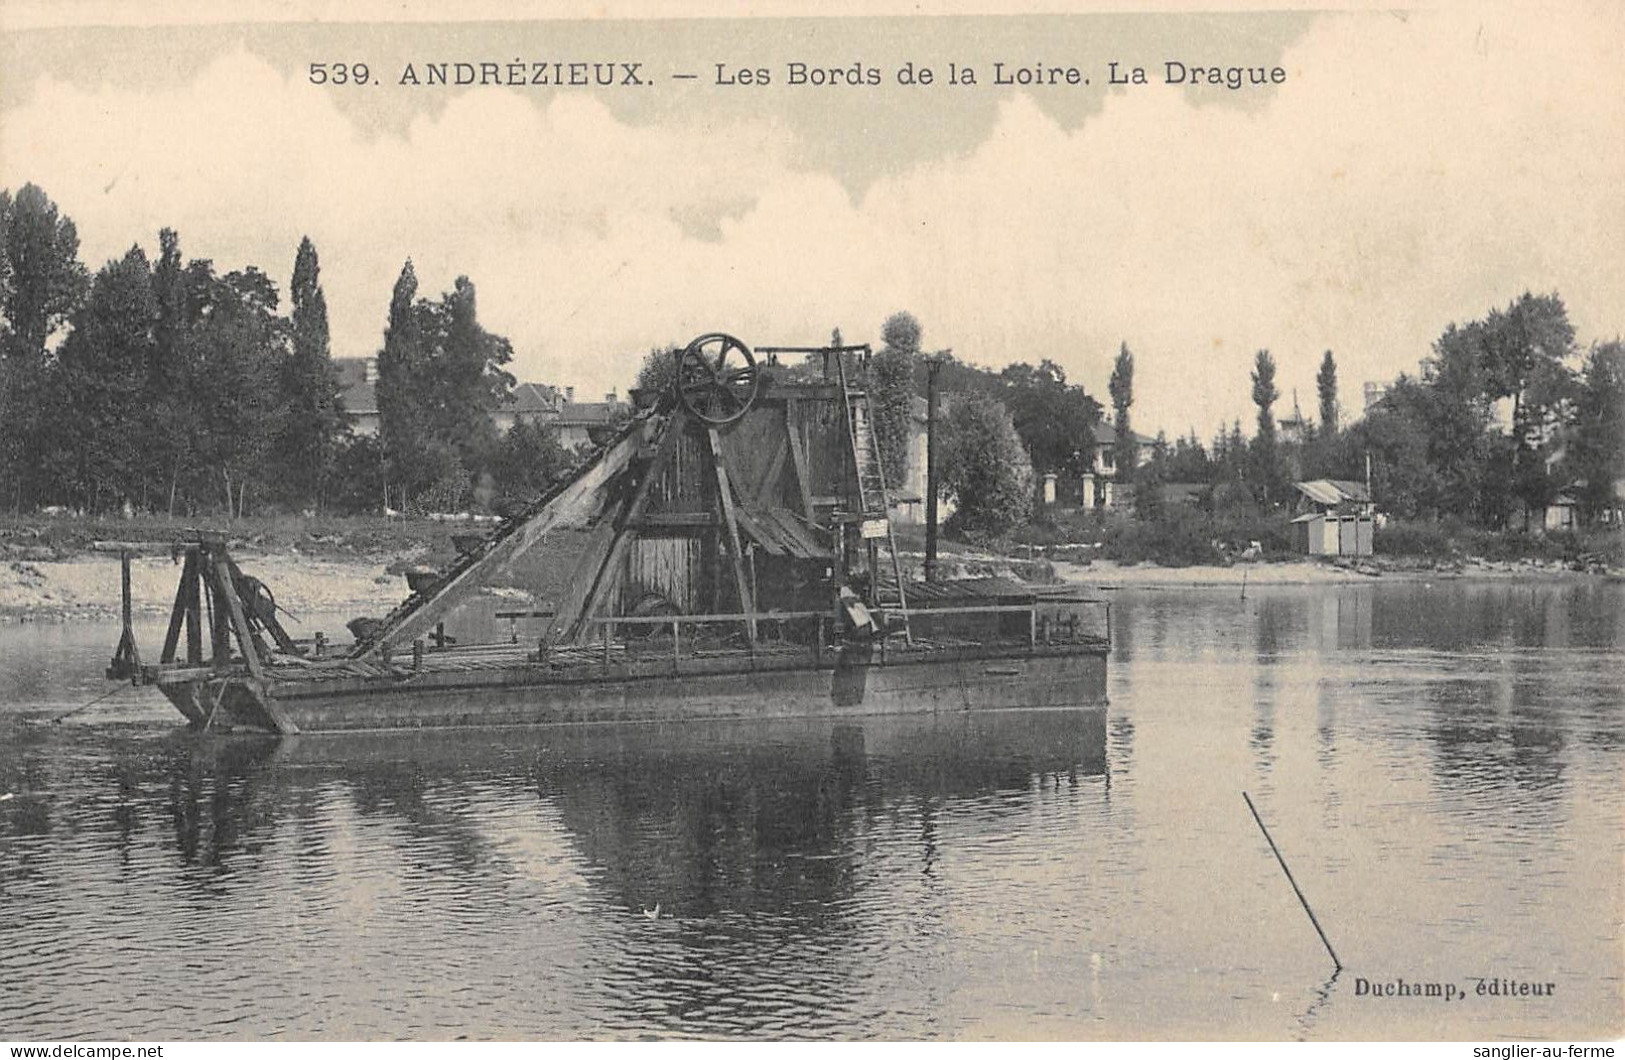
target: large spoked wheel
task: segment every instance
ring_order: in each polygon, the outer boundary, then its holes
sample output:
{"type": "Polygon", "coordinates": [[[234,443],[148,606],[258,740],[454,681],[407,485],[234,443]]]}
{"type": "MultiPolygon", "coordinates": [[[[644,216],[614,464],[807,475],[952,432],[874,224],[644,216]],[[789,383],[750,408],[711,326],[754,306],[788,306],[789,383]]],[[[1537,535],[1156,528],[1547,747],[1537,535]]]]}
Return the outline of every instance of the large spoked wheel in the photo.
{"type": "Polygon", "coordinates": [[[721,332],[699,336],[677,355],[678,365],[676,385],[680,402],[690,413],[703,422],[713,426],[729,425],[743,417],[755,401],[761,382],[761,373],[753,353],[742,341],[721,332]]]}

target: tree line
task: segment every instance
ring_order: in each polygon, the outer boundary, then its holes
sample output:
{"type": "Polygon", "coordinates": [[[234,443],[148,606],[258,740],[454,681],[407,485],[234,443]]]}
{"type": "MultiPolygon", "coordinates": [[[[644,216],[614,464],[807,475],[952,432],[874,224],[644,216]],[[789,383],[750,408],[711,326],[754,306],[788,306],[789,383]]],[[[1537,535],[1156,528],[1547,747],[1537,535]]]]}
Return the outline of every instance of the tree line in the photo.
{"type": "MultiPolygon", "coordinates": [[[[547,426],[526,422],[499,433],[491,414],[512,398],[511,343],[480,325],[473,281],[460,276],[448,293],[421,294],[412,261],[406,261],[390,295],[375,385],[381,426],[377,437],[352,434],[332,358],[317,248],[305,237],[295,252],[285,307],[276,281],[254,266],[222,272],[210,259],[185,259],[177,232],[163,228],[154,257],[137,244],[92,274],[80,261],[76,227],[40,187],[0,192],[0,502],[18,511],[56,505],[93,512],[127,509],[180,514],[274,510],[503,510],[539,494],[577,459],[547,426]]],[[[1143,467],[1133,440],[1134,353],[1121,345],[1106,389],[1118,438],[1116,480],[1134,484],[1134,511],[1146,520],[1161,517],[1165,482],[1198,483],[1202,506],[1270,512],[1289,504],[1294,479],[1370,477],[1378,506],[1402,518],[1457,518],[1498,530],[1571,490],[1588,520],[1611,510],[1614,483],[1625,476],[1625,350],[1618,339],[1580,351],[1560,296],[1526,294],[1476,320],[1447,327],[1414,372],[1400,376],[1364,417],[1345,425],[1334,355],[1326,350],[1316,377],[1318,419],[1303,416],[1290,438],[1281,433],[1276,361],[1268,349],[1256,352],[1249,379],[1257,419],[1249,438],[1238,421],[1220,427],[1205,445],[1193,431],[1171,442],[1160,432],[1143,467]],[[1497,405],[1510,407],[1509,427],[1496,422],[1497,405]]],[[[889,483],[905,482],[915,407],[933,363],[944,400],[938,476],[961,530],[997,534],[1032,519],[1037,481],[1047,473],[1074,479],[1094,469],[1095,437],[1107,408],[1049,359],[988,370],[945,351],[925,352],[920,321],[904,311],[885,320],[869,377],[874,425],[889,483]]],[[[658,386],[672,369],[673,346],[650,351],[638,383],[658,386]]]]}
{"type": "Polygon", "coordinates": [[[550,429],[531,424],[499,435],[489,414],[509,398],[511,345],[478,324],[474,284],[465,276],[439,297],[419,297],[412,263],[407,261],[393,290],[378,368],[379,437],[356,436],[341,402],[342,385],[331,356],[327,308],[316,247],[307,236],[296,249],[285,307],[276,281],[254,266],[222,272],[210,259],[185,259],[175,230],[161,230],[155,260],[138,244],[91,274],[80,260],[77,229],[42,189],[29,183],[14,194],[0,190],[0,503],[19,511],[55,505],[95,513],[124,509],[185,515],[267,509],[301,511],[451,510],[518,503],[543,490],[572,460],[550,429]]]}
{"type": "MultiPolygon", "coordinates": [[[[1206,445],[1193,430],[1172,442],[1160,430],[1142,466],[1133,425],[1135,355],[1125,341],[1118,350],[1107,388],[1116,435],[1114,481],[1132,487],[1132,512],[1144,522],[1165,518],[1167,483],[1189,483],[1200,510],[1258,517],[1292,507],[1295,481],[1318,478],[1369,481],[1378,508],[1403,519],[1462,520],[1488,530],[1531,529],[1538,513],[1565,492],[1576,500],[1582,522],[1593,522],[1618,509],[1615,484],[1625,478],[1625,348],[1618,339],[1579,350],[1561,296],[1526,294],[1476,320],[1447,326],[1414,373],[1401,374],[1364,415],[1350,422],[1341,402],[1335,354],[1324,350],[1315,377],[1315,405],[1307,416],[1294,405],[1290,421],[1282,421],[1277,362],[1268,348],[1256,352],[1247,381],[1256,416],[1250,435],[1239,420],[1219,427],[1206,445]]],[[[939,435],[940,486],[957,505],[956,529],[987,534],[1005,533],[1035,517],[1036,481],[1045,473],[1075,477],[1093,471],[1095,438],[1106,408],[1049,359],[989,370],[941,352],[934,354],[945,411],[939,435]]],[[[886,320],[872,365],[874,417],[890,483],[904,481],[914,402],[926,389],[920,323],[906,312],[886,320]]]]}
{"type": "Polygon", "coordinates": [[[1288,503],[1293,480],[1323,478],[1369,481],[1378,508],[1403,519],[1452,519],[1490,530],[1530,530],[1539,513],[1565,492],[1576,500],[1582,522],[1593,522],[1618,507],[1614,484],[1625,477],[1625,348],[1618,339],[1579,350],[1561,296],[1527,293],[1478,319],[1446,327],[1414,373],[1401,374],[1361,418],[1344,426],[1333,353],[1325,351],[1316,378],[1319,419],[1304,417],[1291,441],[1280,438],[1275,360],[1268,350],[1257,351],[1250,379],[1258,418],[1252,438],[1244,440],[1239,421],[1217,431],[1206,449],[1193,432],[1171,445],[1159,435],[1155,457],[1139,481],[1204,482],[1209,506],[1242,503],[1267,511],[1288,503]]]}

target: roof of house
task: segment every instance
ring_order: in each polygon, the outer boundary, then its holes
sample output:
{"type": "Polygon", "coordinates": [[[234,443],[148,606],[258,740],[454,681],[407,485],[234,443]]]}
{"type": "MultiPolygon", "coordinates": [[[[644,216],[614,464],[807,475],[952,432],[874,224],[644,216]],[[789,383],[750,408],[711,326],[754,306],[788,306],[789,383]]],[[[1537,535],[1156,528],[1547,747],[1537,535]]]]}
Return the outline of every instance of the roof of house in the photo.
{"type": "MultiPolygon", "coordinates": [[[[498,412],[541,418],[561,426],[597,426],[611,424],[624,417],[631,407],[625,402],[564,402],[557,388],[545,384],[521,381],[513,387],[509,401],[499,407],[498,412]]],[[[367,379],[368,364],[373,358],[345,357],[332,359],[341,389],[341,397],[345,410],[352,415],[377,415],[376,383],[367,379]]]]}
{"type": "Polygon", "coordinates": [[[617,401],[615,402],[593,402],[565,403],[559,406],[559,414],[556,421],[559,425],[576,426],[597,426],[611,424],[630,414],[631,406],[628,402],[617,401]]]}
{"type": "Polygon", "coordinates": [[[517,413],[537,414],[553,410],[558,405],[558,395],[554,388],[542,384],[523,382],[516,384],[510,393],[511,400],[503,404],[499,410],[517,413]]]}
{"type": "Polygon", "coordinates": [[[1371,499],[1369,492],[1363,483],[1347,480],[1321,479],[1295,483],[1295,487],[1310,500],[1315,503],[1329,506],[1349,502],[1370,503],[1371,499]]]}
{"type": "MultiPolygon", "coordinates": [[[[1119,433],[1116,426],[1103,420],[1094,426],[1095,445],[1115,445],[1119,439],[1119,433]]],[[[1155,439],[1130,431],[1137,445],[1146,446],[1155,444],[1155,439]]]]}

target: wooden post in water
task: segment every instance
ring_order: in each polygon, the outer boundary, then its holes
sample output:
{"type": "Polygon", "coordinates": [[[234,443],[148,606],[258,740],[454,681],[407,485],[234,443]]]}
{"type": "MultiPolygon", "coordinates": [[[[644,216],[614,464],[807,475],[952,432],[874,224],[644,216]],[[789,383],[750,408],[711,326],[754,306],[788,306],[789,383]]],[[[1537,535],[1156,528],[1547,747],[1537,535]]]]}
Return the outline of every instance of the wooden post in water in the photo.
{"type": "Polygon", "coordinates": [[[1333,961],[1335,970],[1341,971],[1343,966],[1303,893],[1296,882],[1281,853],[1269,833],[1248,794],[1244,790],[1242,794],[1255,821],[1259,827],[1311,922],[1333,961]]]}

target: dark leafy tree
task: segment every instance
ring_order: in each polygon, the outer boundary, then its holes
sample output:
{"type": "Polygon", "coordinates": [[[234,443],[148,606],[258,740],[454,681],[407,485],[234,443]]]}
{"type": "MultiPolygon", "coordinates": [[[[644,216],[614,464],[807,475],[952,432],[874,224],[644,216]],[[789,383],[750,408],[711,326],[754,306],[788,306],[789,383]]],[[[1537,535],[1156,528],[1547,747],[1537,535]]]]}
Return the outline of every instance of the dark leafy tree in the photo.
{"type": "Polygon", "coordinates": [[[1512,398],[1515,430],[1537,426],[1545,410],[1538,397],[1531,407],[1530,389],[1542,375],[1542,368],[1560,364],[1573,353],[1574,331],[1567,317],[1565,305],[1557,294],[1537,296],[1527,292],[1503,310],[1492,310],[1484,320],[1469,326],[1476,331],[1484,367],[1483,381],[1489,398],[1512,398]]]}
{"type": "Polygon", "coordinates": [[[1124,341],[1120,346],[1109,382],[1108,388],[1114,412],[1114,423],[1118,438],[1115,455],[1118,479],[1125,482],[1133,480],[1139,450],[1134,441],[1130,414],[1134,399],[1133,389],[1134,361],[1133,355],[1124,341]]]}
{"type": "Polygon", "coordinates": [[[139,496],[142,465],[142,428],[146,412],[145,385],[158,313],[148,259],[138,246],[133,246],[121,259],[108,262],[96,275],[86,303],[72,315],[72,329],[51,365],[45,393],[51,413],[41,424],[42,438],[48,443],[46,465],[59,498],[92,510],[102,510],[139,496]]]}
{"type": "Polygon", "coordinates": [[[1165,435],[1159,433],[1153,452],[1152,459],[1138,467],[1133,489],[1133,510],[1136,518],[1149,523],[1163,518],[1166,514],[1163,486],[1167,479],[1167,465],[1171,454],[1165,435]]]}
{"type": "Polygon", "coordinates": [[[10,217],[13,204],[12,197],[9,189],[0,189],[0,357],[5,357],[4,344],[9,332],[9,313],[13,295],[13,275],[8,246],[10,217]]]}
{"type": "Polygon", "coordinates": [[[339,439],[328,500],[331,507],[343,512],[358,512],[376,510],[384,497],[385,475],[385,457],[382,444],[376,436],[351,434],[339,439]]]}
{"type": "Polygon", "coordinates": [[[327,307],[320,281],[320,268],[316,248],[307,236],[298,247],[290,287],[291,319],[291,354],[283,364],[281,386],[286,408],[276,450],[284,495],[295,504],[319,509],[324,506],[326,490],[340,441],[348,426],[340,397],[341,386],[331,359],[327,307]]]}
{"type": "Polygon", "coordinates": [[[1253,440],[1252,453],[1253,474],[1251,480],[1257,500],[1267,508],[1278,501],[1284,493],[1280,456],[1272,405],[1280,396],[1275,383],[1276,365],[1268,350],[1259,350],[1255,357],[1255,364],[1252,374],[1252,399],[1257,408],[1257,429],[1253,440]]]}
{"type": "Polygon", "coordinates": [[[512,513],[532,502],[554,484],[573,465],[574,455],[560,444],[557,430],[544,424],[521,420],[513,425],[503,437],[494,461],[492,471],[498,495],[497,510],[512,513]]]}
{"type": "Polygon", "coordinates": [[[273,481],[269,458],[286,412],[279,387],[282,366],[289,356],[291,341],[289,322],[277,314],[279,296],[273,280],[253,267],[214,278],[192,263],[190,297],[202,301],[197,323],[188,331],[186,359],[193,369],[191,387],[194,399],[193,475],[192,494],[195,500],[218,488],[228,515],[245,515],[250,495],[263,499],[271,492],[273,481]]]}
{"type": "Polygon", "coordinates": [[[1027,521],[1032,514],[1034,478],[1028,456],[1007,409],[996,400],[979,395],[959,395],[948,405],[941,427],[945,444],[938,468],[944,495],[957,506],[950,524],[959,532],[999,534],[1027,521]]]}
{"type": "MultiPolygon", "coordinates": [[[[1207,483],[1212,480],[1212,461],[1192,427],[1190,434],[1175,441],[1165,469],[1168,482],[1207,483]]],[[[1223,431],[1219,435],[1222,442],[1223,431]]]]}
{"type": "Polygon", "coordinates": [[[1081,387],[1067,384],[1064,369],[1046,358],[1037,368],[1025,363],[1009,365],[997,377],[1003,385],[1002,400],[1010,412],[1017,431],[1027,449],[1036,473],[1082,474],[1088,471],[1094,448],[1094,427],[1100,416],[1100,406],[1081,387]]]}
{"type": "Polygon", "coordinates": [[[438,304],[424,303],[418,307],[422,317],[421,332],[430,352],[428,367],[433,386],[432,421],[437,437],[452,449],[461,465],[473,475],[488,467],[500,440],[491,415],[508,400],[516,380],[503,366],[512,361],[512,346],[506,338],[486,331],[478,322],[475,287],[466,276],[460,276],[438,304]]]}
{"type": "Polygon", "coordinates": [[[1434,466],[1431,424],[1436,416],[1436,397],[1424,383],[1402,375],[1389,389],[1382,402],[1345,433],[1340,446],[1342,473],[1349,478],[1362,477],[1364,460],[1370,460],[1373,499],[1385,512],[1405,518],[1436,517],[1446,492],[1445,481],[1434,466]]]}
{"type": "Polygon", "coordinates": [[[1583,515],[1592,520],[1620,505],[1620,490],[1625,487],[1625,345],[1617,339],[1591,349],[1586,357],[1577,398],[1570,470],[1580,484],[1578,489],[1583,515]]]}
{"type": "Polygon", "coordinates": [[[904,482],[908,473],[909,445],[912,428],[913,402],[916,392],[916,368],[920,352],[921,329],[917,320],[908,312],[899,312],[888,318],[882,326],[882,349],[872,357],[870,368],[870,404],[873,427],[881,456],[882,468],[887,484],[894,485],[904,482]]]}
{"type": "Polygon", "coordinates": [[[677,357],[680,348],[674,344],[669,344],[663,347],[653,347],[645,354],[636,377],[635,388],[661,394],[671,389],[676,379],[677,357]]]}
{"type": "Polygon", "coordinates": [[[379,353],[376,395],[380,418],[380,440],[385,456],[387,494],[391,488],[404,495],[424,487],[431,437],[429,408],[423,396],[431,385],[427,369],[427,352],[422,340],[419,316],[415,309],[418,284],[411,259],[406,261],[392,291],[383,345],[379,353]]]}
{"type": "Polygon", "coordinates": [[[5,301],[0,316],[5,342],[0,352],[36,362],[43,359],[49,338],[67,321],[87,290],[87,271],[78,258],[79,242],[75,225],[37,185],[25,183],[5,210],[3,239],[6,270],[5,301]]]}
{"type": "MultiPolygon", "coordinates": [[[[1428,444],[1428,462],[1437,486],[1428,506],[1436,514],[1478,519],[1493,526],[1504,523],[1510,493],[1508,481],[1509,463],[1491,464],[1492,444],[1487,431],[1492,417],[1487,384],[1486,331],[1480,323],[1459,327],[1452,323],[1435,343],[1433,356],[1423,362],[1421,381],[1427,392],[1409,395],[1416,414],[1422,416],[1428,444]]],[[[1394,396],[1391,389],[1385,403],[1394,396]]]]}
{"type": "MultiPolygon", "coordinates": [[[[1573,373],[1566,363],[1573,354],[1574,334],[1563,302],[1557,294],[1537,296],[1527,292],[1503,309],[1492,310],[1484,320],[1469,324],[1482,360],[1482,380],[1488,399],[1512,399],[1512,437],[1510,446],[1490,445],[1501,457],[1492,471],[1497,486],[1510,485],[1510,498],[1521,502],[1526,528],[1530,512],[1545,507],[1560,485],[1548,471],[1556,456],[1557,429],[1571,412],[1574,393],[1573,373]]],[[[1484,515],[1488,521],[1501,523],[1507,504],[1484,515]]]]}
{"type": "Polygon", "coordinates": [[[80,305],[88,287],[87,272],[78,258],[79,243],[75,226],[38,186],[26,183],[13,198],[9,192],[0,192],[0,498],[14,506],[36,501],[48,485],[42,473],[48,454],[42,446],[52,424],[47,422],[47,344],[80,305]]]}
{"type": "Polygon", "coordinates": [[[474,284],[460,276],[451,290],[436,301],[416,298],[417,280],[409,260],[395,284],[379,367],[378,397],[382,437],[391,484],[404,505],[427,510],[454,510],[470,502],[474,485],[494,458],[499,439],[490,414],[509,398],[515,380],[502,366],[511,361],[512,349],[506,338],[485,331],[478,321],[474,284]]]}
{"type": "Polygon", "coordinates": [[[165,228],[159,232],[160,255],[153,269],[152,284],[157,311],[151,355],[146,375],[147,401],[152,412],[146,450],[147,478],[152,480],[155,506],[160,496],[165,509],[172,514],[180,497],[181,477],[189,459],[189,420],[193,413],[186,335],[192,325],[187,288],[188,273],[183,264],[178,235],[173,229],[165,228]]]}
{"type": "Polygon", "coordinates": [[[1322,439],[1335,436],[1339,428],[1339,413],[1337,372],[1333,352],[1328,349],[1324,354],[1316,379],[1317,392],[1319,401],[1319,419],[1320,435],[1322,439]]]}

